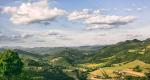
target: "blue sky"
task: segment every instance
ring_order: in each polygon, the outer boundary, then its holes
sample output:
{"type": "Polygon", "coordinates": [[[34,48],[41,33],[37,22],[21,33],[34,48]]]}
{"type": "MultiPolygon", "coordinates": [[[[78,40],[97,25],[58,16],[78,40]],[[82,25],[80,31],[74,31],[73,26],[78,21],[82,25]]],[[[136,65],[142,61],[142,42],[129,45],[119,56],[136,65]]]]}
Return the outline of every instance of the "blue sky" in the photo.
{"type": "Polygon", "coordinates": [[[150,37],[149,28],[150,30],[150,17],[149,19],[150,13],[149,9],[150,5],[150,0],[0,0],[0,22],[1,20],[0,29],[0,46],[11,46],[34,47],[47,47],[70,46],[75,46],[94,45],[98,45],[113,44],[122,41],[133,39],[138,39],[142,40],[150,37]]]}

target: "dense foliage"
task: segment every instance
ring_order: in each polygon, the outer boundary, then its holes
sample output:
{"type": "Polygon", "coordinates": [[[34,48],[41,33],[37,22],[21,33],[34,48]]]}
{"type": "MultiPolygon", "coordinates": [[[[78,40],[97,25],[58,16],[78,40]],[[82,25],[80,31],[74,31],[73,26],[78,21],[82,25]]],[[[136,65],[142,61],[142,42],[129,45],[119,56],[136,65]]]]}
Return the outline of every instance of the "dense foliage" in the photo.
{"type": "MultiPolygon", "coordinates": [[[[125,66],[122,68],[119,67],[128,64],[127,67],[129,64],[127,63],[133,64],[129,62],[139,61],[139,64],[135,65],[131,68],[129,68],[132,72],[132,70],[138,73],[143,73],[148,69],[147,64],[150,64],[150,39],[149,39],[142,41],[135,39],[133,40],[128,40],[124,42],[116,43],[118,44],[109,45],[101,47],[97,46],[91,47],[87,46],[83,47],[76,47],[70,48],[66,47],[54,48],[40,48],[22,49],[6,50],[2,49],[0,50],[5,50],[0,53],[0,71],[1,75],[0,79],[2,80],[9,77],[10,80],[87,80],[87,78],[89,78],[90,73],[95,71],[97,70],[101,70],[102,75],[97,75],[96,78],[100,78],[107,79],[112,77],[106,72],[108,71],[102,70],[102,69],[106,67],[106,69],[118,66],[120,69],[124,69],[125,66]],[[36,54],[37,52],[42,54],[36,54]],[[86,65],[87,66],[82,66],[82,65],[86,65]],[[139,65],[142,64],[144,65],[139,65]]],[[[119,79],[136,80],[144,80],[149,79],[149,73],[145,73],[145,76],[146,77],[137,77],[129,75],[124,76],[123,74],[126,72],[117,71],[112,72],[120,76],[115,77],[119,79]]]]}
{"type": "Polygon", "coordinates": [[[0,71],[1,75],[8,78],[14,76],[21,74],[23,66],[23,62],[22,64],[21,60],[16,52],[10,50],[6,50],[2,52],[0,56],[0,71]]]}

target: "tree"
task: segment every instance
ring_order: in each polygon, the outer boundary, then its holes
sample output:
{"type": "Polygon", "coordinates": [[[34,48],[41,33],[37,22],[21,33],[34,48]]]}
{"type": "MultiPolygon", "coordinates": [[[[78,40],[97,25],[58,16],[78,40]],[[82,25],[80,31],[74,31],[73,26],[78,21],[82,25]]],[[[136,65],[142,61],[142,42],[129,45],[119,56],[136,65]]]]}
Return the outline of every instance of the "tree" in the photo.
{"type": "Polygon", "coordinates": [[[6,50],[1,53],[0,60],[0,71],[1,75],[8,79],[12,77],[13,76],[19,75],[22,71],[23,65],[23,64],[17,53],[11,50],[7,50],[9,49],[6,50]]]}
{"type": "Polygon", "coordinates": [[[82,71],[78,69],[76,69],[73,71],[77,74],[77,78],[80,80],[87,80],[89,72],[87,71],[82,71]]]}

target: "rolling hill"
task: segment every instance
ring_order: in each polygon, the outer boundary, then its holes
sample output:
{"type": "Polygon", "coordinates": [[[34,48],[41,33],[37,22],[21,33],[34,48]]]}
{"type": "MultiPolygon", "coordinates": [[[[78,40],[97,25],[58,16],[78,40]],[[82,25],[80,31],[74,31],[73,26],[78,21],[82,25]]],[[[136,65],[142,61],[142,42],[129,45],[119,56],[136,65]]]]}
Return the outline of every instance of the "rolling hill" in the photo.
{"type": "MultiPolygon", "coordinates": [[[[71,47],[59,47],[51,48],[47,47],[29,48],[10,48],[12,49],[19,54],[22,59],[22,61],[26,64],[25,67],[29,70],[33,68],[35,72],[34,73],[36,74],[36,69],[43,69],[48,68],[51,66],[60,68],[65,74],[72,78],[74,78],[77,80],[84,80],[89,79],[93,80],[106,79],[119,79],[122,77],[125,79],[129,78],[133,78],[133,80],[139,78],[138,80],[146,80],[146,73],[150,71],[150,39],[147,39],[142,41],[135,39],[133,40],[129,40],[122,42],[117,43],[117,44],[102,46],[91,46],[71,47]]],[[[4,50],[4,48],[1,48],[0,51],[4,50]]],[[[43,75],[44,71],[42,71],[43,75]]],[[[38,75],[34,75],[37,76],[39,76],[38,75]]]]}

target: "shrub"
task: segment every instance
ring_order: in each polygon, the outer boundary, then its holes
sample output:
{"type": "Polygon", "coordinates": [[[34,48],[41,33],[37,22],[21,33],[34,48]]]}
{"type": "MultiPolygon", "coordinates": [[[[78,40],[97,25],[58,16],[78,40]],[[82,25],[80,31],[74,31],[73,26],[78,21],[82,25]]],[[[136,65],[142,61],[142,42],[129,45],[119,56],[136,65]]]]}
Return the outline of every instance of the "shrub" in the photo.
{"type": "Polygon", "coordinates": [[[142,66],[141,68],[138,64],[134,69],[134,71],[138,72],[142,72],[143,68],[142,70],[142,66]]]}

